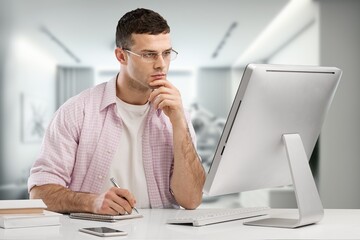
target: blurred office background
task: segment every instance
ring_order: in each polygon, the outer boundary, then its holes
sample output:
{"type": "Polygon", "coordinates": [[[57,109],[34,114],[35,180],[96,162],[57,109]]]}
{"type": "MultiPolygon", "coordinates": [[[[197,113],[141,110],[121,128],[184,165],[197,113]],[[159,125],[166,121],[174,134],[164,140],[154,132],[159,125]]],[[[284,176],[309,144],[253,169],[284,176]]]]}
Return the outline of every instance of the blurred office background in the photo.
{"type": "MultiPolygon", "coordinates": [[[[359,105],[360,99],[360,0],[277,0],[173,1],[65,0],[60,1],[38,0],[0,0],[0,195],[0,199],[27,198],[26,183],[29,171],[39,152],[42,136],[54,112],[66,99],[91,86],[108,80],[117,73],[119,66],[114,56],[114,36],[118,19],[126,12],[138,7],[151,8],[160,13],[167,19],[171,29],[173,46],[179,53],[178,58],[172,62],[168,78],[181,90],[185,107],[190,110],[198,138],[198,150],[203,159],[204,168],[208,169],[245,66],[249,63],[269,63],[336,66],[344,71],[343,77],[322,131],[311,165],[323,203],[325,208],[360,208],[360,146],[360,109],[359,105]]],[[[255,191],[217,198],[204,198],[204,205],[243,206],[268,204],[275,207],[293,206],[294,198],[291,188],[286,187],[273,190],[255,191]]]]}

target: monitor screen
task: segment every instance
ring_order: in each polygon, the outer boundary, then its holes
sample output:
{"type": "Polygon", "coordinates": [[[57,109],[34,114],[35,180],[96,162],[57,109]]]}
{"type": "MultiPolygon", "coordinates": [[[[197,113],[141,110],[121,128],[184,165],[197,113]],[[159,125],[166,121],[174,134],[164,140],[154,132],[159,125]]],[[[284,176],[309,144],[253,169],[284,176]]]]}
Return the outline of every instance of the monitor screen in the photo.
{"type": "Polygon", "coordinates": [[[210,196],[220,195],[293,184],[293,178],[289,164],[289,157],[284,136],[296,135],[300,140],[301,150],[305,152],[307,160],[309,159],[319,135],[327,112],[333,98],[342,73],[340,69],[333,67],[305,66],[254,64],[249,64],[245,70],[234,100],[205,182],[204,193],[210,196]]]}

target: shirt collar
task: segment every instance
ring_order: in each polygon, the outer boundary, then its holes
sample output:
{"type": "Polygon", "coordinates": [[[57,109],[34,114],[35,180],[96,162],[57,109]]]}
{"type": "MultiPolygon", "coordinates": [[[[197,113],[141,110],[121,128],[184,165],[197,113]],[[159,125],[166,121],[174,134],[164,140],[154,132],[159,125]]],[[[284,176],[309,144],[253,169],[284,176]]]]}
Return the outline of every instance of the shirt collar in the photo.
{"type": "MultiPolygon", "coordinates": [[[[108,107],[108,106],[112,104],[116,104],[116,80],[119,74],[119,72],[117,75],[107,82],[104,91],[103,98],[101,103],[100,110],[101,111],[108,107]]],[[[157,109],[155,114],[159,117],[162,111],[161,109],[157,109]]],[[[150,112],[156,111],[150,103],[150,105],[150,112]]]]}
{"type": "Polygon", "coordinates": [[[116,83],[117,75],[107,82],[105,87],[103,97],[100,108],[100,111],[104,110],[107,107],[112,104],[115,104],[116,102],[116,83]]]}

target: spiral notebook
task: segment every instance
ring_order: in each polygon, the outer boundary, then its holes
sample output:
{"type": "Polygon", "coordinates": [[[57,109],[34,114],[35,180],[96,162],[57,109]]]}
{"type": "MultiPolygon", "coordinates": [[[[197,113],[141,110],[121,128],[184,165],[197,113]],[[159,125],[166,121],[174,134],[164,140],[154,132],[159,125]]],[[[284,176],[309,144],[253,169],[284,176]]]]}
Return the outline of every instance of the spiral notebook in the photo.
{"type": "Polygon", "coordinates": [[[113,222],[126,219],[140,218],[144,216],[143,215],[136,213],[133,212],[132,214],[116,215],[107,215],[88,213],[70,213],[69,217],[72,218],[76,219],[89,220],[96,221],[113,222]]]}

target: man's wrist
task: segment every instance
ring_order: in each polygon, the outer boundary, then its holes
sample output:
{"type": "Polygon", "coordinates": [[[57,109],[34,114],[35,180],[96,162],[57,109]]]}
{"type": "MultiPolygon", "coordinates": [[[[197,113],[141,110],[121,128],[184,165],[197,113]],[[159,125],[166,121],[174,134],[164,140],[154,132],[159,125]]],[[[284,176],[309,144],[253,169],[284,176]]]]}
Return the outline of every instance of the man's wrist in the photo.
{"type": "Polygon", "coordinates": [[[182,127],[186,129],[187,127],[187,121],[183,112],[180,113],[170,118],[170,122],[172,123],[173,127],[177,127],[181,128],[182,127]]]}
{"type": "Polygon", "coordinates": [[[82,198],[84,202],[85,213],[86,212],[96,213],[96,205],[97,195],[88,193],[84,193],[82,197],[82,198]]]}

